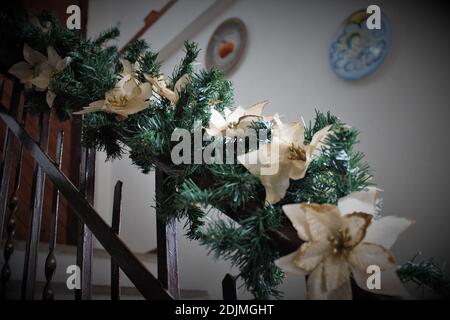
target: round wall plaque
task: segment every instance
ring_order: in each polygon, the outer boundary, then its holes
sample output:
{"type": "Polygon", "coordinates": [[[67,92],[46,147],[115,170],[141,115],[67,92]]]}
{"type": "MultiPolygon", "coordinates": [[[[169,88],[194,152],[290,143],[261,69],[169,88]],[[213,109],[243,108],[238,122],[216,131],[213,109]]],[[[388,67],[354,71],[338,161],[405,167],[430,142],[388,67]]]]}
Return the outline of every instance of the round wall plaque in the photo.
{"type": "Polygon", "coordinates": [[[206,67],[209,69],[214,66],[224,72],[224,74],[229,74],[236,66],[242,58],[246,48],[247,42],[247,30],[244,23],[239,18],[232,18],[223,22],[214,32],[209,41],[206,53],[206,67]]]}
{"type": "Polygon", "coordinates": [[[343,22],[334,36],[330,48],[330,63],[333,70],[337,75],[346,80],[355,80],[363,78],[373,73],[383,62],[389,50],[391,41],[391,30],[388,18],[383,14],[381,14],[381,29],[369,29],[366,22],[369,15],[363,10],[358,10],[352,14],[343,22]]]}

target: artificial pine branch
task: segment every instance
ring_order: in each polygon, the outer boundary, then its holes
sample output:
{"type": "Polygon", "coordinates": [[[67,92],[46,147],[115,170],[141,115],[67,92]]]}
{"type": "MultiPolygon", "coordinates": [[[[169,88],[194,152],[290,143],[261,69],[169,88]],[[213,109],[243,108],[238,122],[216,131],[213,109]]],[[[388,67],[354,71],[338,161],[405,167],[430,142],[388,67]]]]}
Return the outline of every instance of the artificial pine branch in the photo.
{"type": "Polygon", "coordinates": [[[402,265],[397,271],[398,275],[403,283],[411,282],[420,287],[427,287],[433,290],[437,295],[448,299],[450,296],[450,280],[446,278],[441,267],[437,265],[433,259],[424,260],[419,262],[415,262],[414,259],[402,265]]]}

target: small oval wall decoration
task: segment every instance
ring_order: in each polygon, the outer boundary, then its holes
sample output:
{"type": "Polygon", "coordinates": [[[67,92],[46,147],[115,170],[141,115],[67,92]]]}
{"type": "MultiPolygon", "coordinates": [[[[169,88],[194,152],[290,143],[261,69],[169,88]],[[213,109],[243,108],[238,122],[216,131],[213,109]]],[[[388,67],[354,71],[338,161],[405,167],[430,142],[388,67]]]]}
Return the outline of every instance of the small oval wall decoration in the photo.
{"type": "Polygon", "coordinates": [[[343,22],[334,36],[330,48],[330,53],[329,57],[331,66],[333,70],[337,75],[346,80],[355,80],[363,78],[373,73],[383,62],[389,50],[391,42],[391,30],[389,20],[382,12],[381,17],[381,29],[368,29],[366,22],[369,16],[364,9],[356,11],[352,14],[343,22]]]}
{"type": "Polygon", "coordinates": [[[224,21],[214,32],[209,41],[205,58],[206,68],[216,67],[226,74],[230,73],[240,61],[245,51],[247,43],[247,30],[244,23],[239,18],[231,18],[224,21]]]}

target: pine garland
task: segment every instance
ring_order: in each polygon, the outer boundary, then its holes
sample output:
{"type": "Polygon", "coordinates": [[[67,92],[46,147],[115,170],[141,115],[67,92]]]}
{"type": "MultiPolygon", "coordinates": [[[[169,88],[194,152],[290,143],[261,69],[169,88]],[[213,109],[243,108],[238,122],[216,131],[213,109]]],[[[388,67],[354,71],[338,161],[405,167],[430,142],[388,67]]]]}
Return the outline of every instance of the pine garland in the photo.
{"type": "MultiPolygon", "coordinates": [[[[231,83],[216,69],[194,72],[194,65],[199,51],[196,44],[187,42],[185,46],[185,56],[175,68],[171,76],[169,90],[183,75],[188,75],[190,80],[173,107],[164,97],[154,96],[147,109],[120,120],[111,114],[100,112],[83,115],[82,142],[84,146],[106,152],[109,159],[116,159],[128,154],[133,163],[145,173],[163,164],[166,168],[165,191],[157,205],[162,209],[162,218],[173,217],[179,219],[186,218],[187,237],[196,239],[216,257],[228,260],[238,269],[246,287],[258,300],[282,296],[277,287],[283,280],[283,272],[273,263],[280,255],[280,249],[273,240],[273,232],[290,225],[281,210],[281,206],[288,203],[310,202],[336,204],[339,198],[369,186],[372,178],[369,167],[363,160],[363,154],[355,151],[354,147],[358,140],[358,131],[348,126],[334,115],[317,111],[315,119],[305,131],[305,141],[310,141],[315,133],[328,125],[332,125],[332,133],[328,138],[320,156],[312,162],[304,178],[296,181],[290,180],[290,186],[284,199],[274,205],[264,206],[265,191],[259,180],[239,164],[191,164],[173,165],[169,154],[176,142],[171,141],[171,133],[178,128],[184,128],[193,133],[195,129],[208,124],[211,105],[220,112],[226,107],[231,109],[233,102],[233,91],[231,83]],[[218,221],[208,222],[208,212],[202,209],[209,206],[214,207],[234,218],[235,222],[218,221]]],[[[104,98],[105,93],[116,85],[122,70],[119,57],[140,65],[136,76],[139,81],[145,81],[144,73],[156,78],[160,77],[160,66],[157,62],[157,53],[152,51],[145,41],[140,40],[130,44],[121,55],[115,46],[108,45],[108,41],[120,35],[117,27],[107,30],[94,39],[85,39],[76,32],[59,27],[57,19],[45,13],[38,17],[42,25],[51,25],[48,32],[29,23],[29,15],[9,4],[0,9],[0,31],[9,30],[2,41],[0,52],[3,61],[7,61],[2,70],[23,59],[21,50],[25,42],[43,54],[48,46],[53,46],[61,56],[71,56],[72,62],[49,84],[56,97],[54,108],[60,120],[71,120],[72,112],[86,106],[90,103],[104,98]]],[[[405,280],[410,279],[418,283],[425,283],[442,293],[442,278],[433,266],[409,264],[403,267],[399,272],[405,280]]],[[[48,112],[44,94],[40,92],[27,91],[27,107],[36,112],[48,112]]],[[[270,142],[271,123],[260,120],[251,125],[256,129],[269,129],[268,138],[270,142]]],[[[236,139],[215,140],[223,145],[223,151],[230,144],[236,144],[236,139]]],[[[202,140],[202,150],[210,143],[202,140]]]]}
{"type": "Polygon", "coordinates": [[[411,282],[415,284],[419,287],[427,287],[432,290],[436,294],[447,299],[450,297],[450,280],[446,278],[442,269],[433,259],[429,259],[418,262],[412,260],[402,265],[402,266],[396,271],[403,283],[411,282]]]}

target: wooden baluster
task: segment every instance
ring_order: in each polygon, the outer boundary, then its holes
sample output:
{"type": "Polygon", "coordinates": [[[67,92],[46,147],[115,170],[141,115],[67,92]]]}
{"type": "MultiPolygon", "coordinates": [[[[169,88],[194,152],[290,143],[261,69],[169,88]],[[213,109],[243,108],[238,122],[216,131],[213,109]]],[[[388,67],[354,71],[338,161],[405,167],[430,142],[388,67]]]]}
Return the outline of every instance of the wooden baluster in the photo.
{"type": "MultiPolygon", "coordinates": [[[[7,210],[7,202],[11,169],[13,151],[14,135],[10,129],[6,126],[6,133],[4,145],[1,172],[0,195],[0,241],[3,237],[4,224],[7,210]]],[[[14,117],[16,117],[18,112],[20,102],[21,92],[21,86],[18,82],[14,82],[12,93],[11,100],[10,114],[14,117]]]]}
{"type": "MultiPolygon", "coordinates": [[[[77,264],[81,270],[81,289],[75,289],[75,300],[90,300],[92,297],[92,266],[93,244],[92,233],[84,224],[80,219],[79,222],[79,228],[77,252],[77,264]]],[[[94,198],[94,192],[95,154],[95,150],[86,148],[82,148],[82,156],[80,170],[80,191],[86,198],[92,206],[94,198]]]]}
{"type": "MultiPolygon", "coordinates": [[[[26,246],[24,267],[22,283],[22,300],[30,300],[34,299],[34,295],[36,272],[37,255],[40,238],[42,211],[43,205],[45,173],[36,161],[34,169],[32,189],[31,196],[32,194],[31,202],[32,204],[30,221],[26,246]]],[[[45,152],[47,152],[49,133],[49,127],[50,113],[46,112],[39,115],[39,147],[45,152]]]]}
{"type": "MultiPolygon", "coordinates": [[[[5,81],[4,76],[0,74],[0,102],[3,98],[3,90],[5,81]]],[[[5,157],[2,157],[0,164],[0,183],[2,179],[3,167],[3,158],[5,157]]],[[[6,138],[7,134],[5,134],[4,139],[5,140],[3,146],[2,145],[3,149],[6,145],[5,142],[6,142],[6,138]]],[[[3,227],[3,223],[2,225],[0,220],[0,227],[4,228],[3,227]]],[[[1,215],[0,213],[0,217],[1,219],[1,215]]],[[[5,132],[7,132],[6,130],[5,132]]],[[[1,231],[0,234],[1,235],[1,231]]],[[[6,126],[5,127],[6,129],[6,126]]],[[[0,238],[1,240],[1,237],[0,238]]]]}
{"type": "MultiPolygon", "coordinates": [[[[119,235],[120,229],[121,204],[122,196],[122,189],[123,183],[119,180],[116,184],[114,190],[113,209],[112,213],[112,217],[111,230],[117,235],[119,235]]],[[[111,300],[120,300],[120,272],[119,267],[113,258],[111,258],[111,300]]]]}
{"type": "Polygon", "coordinates": [[[164,192],[164,182],[166,175],[162,170],[156,168],[155,176],[156,198],[157,206],[156,204],[157,224],[157,253],[158,275],[158,279],[161,283],[175,299],[179,298],[178,270],[177,263],[176,223],[176,220],[172,218],[168,219],[164,219],[160,215],[161,210],[160,206],[164,192]]]}
{"type": "MultiPolygon", "coordinates": [[[[54,291],[52,285],[52,281],[54,273],[56,269],[57,264],[56,257],[54,251],[56,245],[57,235],[58,216],[59,206],[59,191],[55,185],[53,186],[52,201],[51,223],[50,227],[49,250],[45,263],[45,270],[46,284],[43,291],[43,300],[54,300],[54,291]]],[[[58,134],[56,146],[55,160],[55,164],[60,170],[61,168],[63,151],[64,137],[64,132],[62,129],[58,134]]]]}
{"type": "Polygon", "coordinates": [[[237,300],[237,298],[236,277],[234,277],[230,274],[226,274],[222,282],[223,299],[226,300],[237,300]]]}
{"type": "MultiPolygon", "coordinates": [[[[9,208],[10,214],[8,218],[7,227],[6,229],[7,233],[7,239],[5,243],[3,252],[4,258],[4,264],[1,271],[0,293],[0,297],[2,300],[6,298],[6,292],[7,284],[11,276],[11,269],[9,263],[10,259],[14,252],[14,239],[16,228],[16,215],[19,204],[19,199],[18,194],[20,186],[22,165],[23,155],[23,144],[20,143],[18,159],[16,160],[15,176],[13,192],[10,198],[9,203],[9,208]]],[[[25,124],[26,118],[26,113],[24,113],[22,123],[25,124]]]]}

